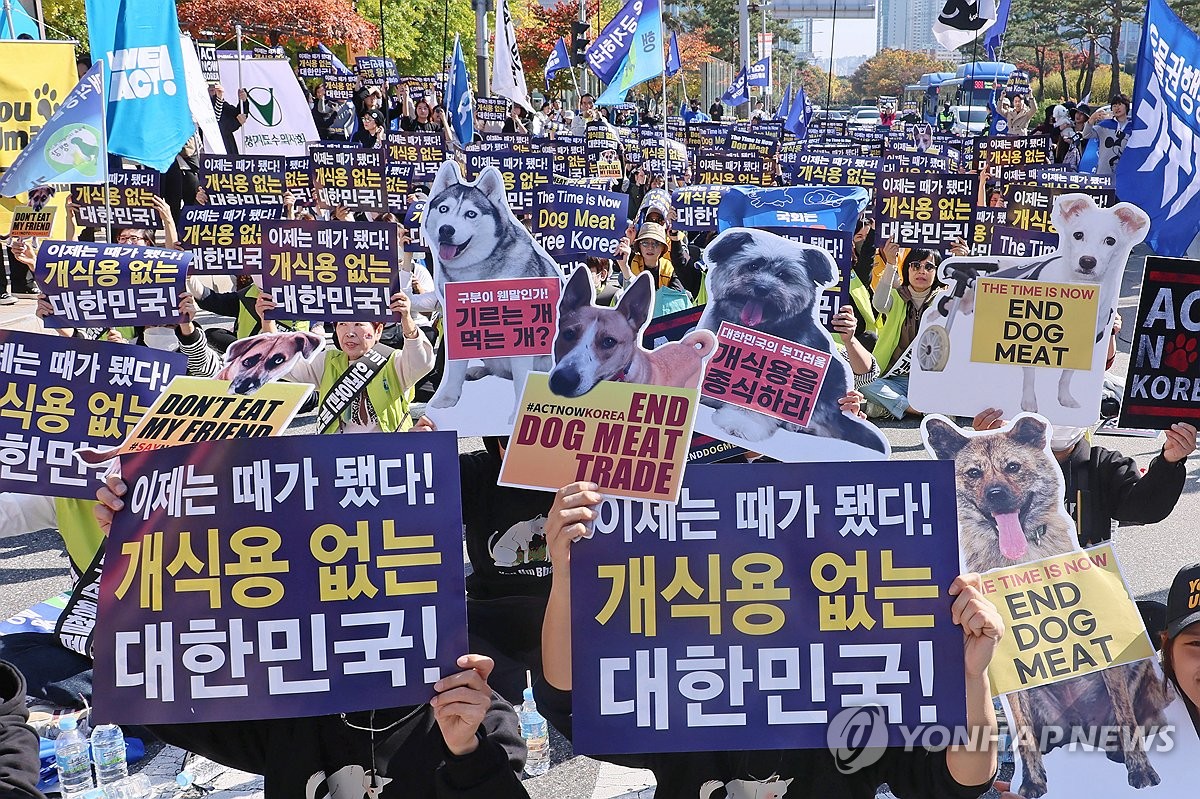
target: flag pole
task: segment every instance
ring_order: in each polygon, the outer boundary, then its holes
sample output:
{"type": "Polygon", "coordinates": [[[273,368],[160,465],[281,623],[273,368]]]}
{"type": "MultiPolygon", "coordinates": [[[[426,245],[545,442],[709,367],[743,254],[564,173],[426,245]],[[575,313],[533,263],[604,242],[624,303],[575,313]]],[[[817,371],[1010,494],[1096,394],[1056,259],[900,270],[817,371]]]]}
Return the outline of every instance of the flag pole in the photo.
{"type": "MultiPolygon", "coordinates": [[[[241,93],[243,86],[242,60],[243,58],[243,31],[241,23],[239,21],[235,26],[237,45],[237,60],[238,92],[241,93]]],[[[244,124],[240,124],[238,129],[240,141],[241,149],[244,150],[245,146],[244,136],[245,138],[244,124]]],[[[240,97],[237,97],[235,107],[237,110],[235,117],[241,114],[241,102],[240,97]]]]}
{"type": "Polygon", "coordinates": [[[101,105],[103,112],[101,123],[101,131],[102,151],[100,155],[105,175],[104,193],[106,213],[106,237],[110,244],[113,240],[112,223],[112,207],[110,201],[110,178],[108,144],[108,104],[107,81],[105,75],[106,62],[100,58],[101,65],[100,69],[101,87],[101,105]]]}
{"type": "MultiPolygon", "coordinates": [[[[668,116],[666,82],[667,78],[665,61],[663,60],[660,73],[661,93],[664,160],[664,171],[663,176],[664,190],[670,191],[668,187],[669,177],[669,149],[668,144],[667,121],[668,116]]],[[[660,16],[660,36],[664,30],[660,16]]],[[[667,42],[664,37],[663,42],[667,42]]]]}

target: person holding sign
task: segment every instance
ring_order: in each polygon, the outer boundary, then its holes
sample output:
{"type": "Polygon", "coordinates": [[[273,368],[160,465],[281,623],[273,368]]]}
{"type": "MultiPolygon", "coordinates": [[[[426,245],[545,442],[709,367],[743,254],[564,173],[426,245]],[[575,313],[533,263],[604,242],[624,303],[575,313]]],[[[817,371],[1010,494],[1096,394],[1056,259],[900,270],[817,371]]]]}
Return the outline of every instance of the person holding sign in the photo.
{"type": "Polygon", "coordinates": [[[1164,675],[1176,688],[1188,709],[1196,733],[1200,735],[1200,563],[1194,563],[1181,569],[1176,576],[1169,592],[1167,607],[1167,627],[1163,635],[1162,657],[1164,675]]]}
{"type": "MultiPolygon", "coordinates": [[[[626,765],[651,769],[657,782],[656,795],[662,799],[688,799],[713,796],[713,784],[749,784],[746,795],[764,795],[748,792],[776,785],[787,787],[787,798],[808,796],[873,798],[884,781],[897,796],[978,797],[988,791],[997,768],[996,719],[987,670],[999,639],[1004,635],[1004,625],[997,610],[982,594],[979,574],[960,575],[949,588],[952,618],[963,627],[968,729],[976,745],[932,751],[923,747],[883,749],[877,760],[841,770],[832,752],[824,749],[757,751],[653,753],[608,758],[626,765]]],[[[602,498],[595,483],[577,482],[558,490],[546,524],[546,535],[553,568],[552,586],[542,633],[544,682],[537,687],[539,709],[555,727],[570,737],[572,674],[570,575],[572,545],[591,534],[602,498]]]]}
{"type": "Polygon", "coordinates": [[[655,280],[655,317],[685,309],[691,306],[691,300],[669,257],[665,257],[669,246],[666,228],[661,224],[647,221],[638,232],[634,243],[638,252],[631,257],[629,238],[622,238],[614,254],[618,266],[626,284],[643,272],[649,272],[655,280]],[[663,302],[669,298],[670,302],[663,302]]]}
{"type": "MultiPolygon", "coordinates": [[[[413,423],[409,410],[413,387],[435,367],[435,355],[432,345],[421,333],[410,312],[410,300],[404,292],[398,292],[391,297],[391,309],[399,318],[404,340],[402,347],[397,351],[379,342],[384,326],[381,322],[337,322],[334,328],[336,351],[324,350],[309,361],[298,361],[289,374],[290,380],[308,383],[318,389],[321,399],[317,422],[320,432],[399,432],[411,428],[413,423]]],[[[275,301],[266,293],[258,295],[255,311],[263,320],[263,332],[276,333],[276,322],[266,319],[265,313],[277,307],[275,301]]]]}

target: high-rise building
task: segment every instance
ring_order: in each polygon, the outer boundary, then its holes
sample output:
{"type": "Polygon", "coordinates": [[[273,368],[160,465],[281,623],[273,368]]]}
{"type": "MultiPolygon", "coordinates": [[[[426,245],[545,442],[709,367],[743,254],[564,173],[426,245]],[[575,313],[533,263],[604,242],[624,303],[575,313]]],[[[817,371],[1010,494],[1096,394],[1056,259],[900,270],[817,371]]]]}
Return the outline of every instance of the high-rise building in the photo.
{"type": "Polygon", "coordinates": [[[927,52],[940,57],[952,57],[952,52],[941,47],[932,34],[932,25],[943,5],[942,0],[877,0],[877,49],[898,49],[927,52]]]}

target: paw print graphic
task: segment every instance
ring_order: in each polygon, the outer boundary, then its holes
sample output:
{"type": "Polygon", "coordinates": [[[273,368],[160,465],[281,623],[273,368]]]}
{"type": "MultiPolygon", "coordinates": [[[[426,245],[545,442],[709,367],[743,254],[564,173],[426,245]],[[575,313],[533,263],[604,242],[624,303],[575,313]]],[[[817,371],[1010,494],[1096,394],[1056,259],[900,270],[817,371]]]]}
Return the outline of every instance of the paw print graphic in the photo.
{"type": "Polygon", "coordinates": [[[1174,340],[1166,343],[1163,361],[1164,365],[1181,373],[1186,373],[1189,369],[1200,357],[1196,339],[1180,332],[1174,340]]]}
{"type": "Polygon", "coordinates": [[[43,86],[34,90],[34,99],[37,103],[36,111],[42,117],[44,121],[48,121],[57,108],[57,91],[53,89],[47,84],[43,84],[43,86]]]}

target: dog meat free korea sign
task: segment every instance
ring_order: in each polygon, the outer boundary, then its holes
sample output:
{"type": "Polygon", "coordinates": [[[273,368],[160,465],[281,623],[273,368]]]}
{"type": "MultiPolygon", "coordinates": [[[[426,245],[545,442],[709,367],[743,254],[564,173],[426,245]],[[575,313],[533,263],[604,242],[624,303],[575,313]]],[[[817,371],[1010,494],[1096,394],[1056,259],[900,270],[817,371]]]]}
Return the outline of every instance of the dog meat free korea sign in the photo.
{"type": "Polygon", "coordinates": [[[1027,280],[982,279],[977,282],[976,315],[970,360],[976,362],[1090,371],[1092,367],[1100,287],[1093,284],[1058,284],[1027,280]]]}
{"type": "Polygon", "coordinates": [[[982,589],[1003,616],[1007,633],[999,642],[989,672],[993,693],[998,695],[1058,681],[1151,657],[1154,653],[1139,612],[1120,571],[1110,544],[1087,550],[1080,550],[1037,561],[985,572],[982,589]]]}

